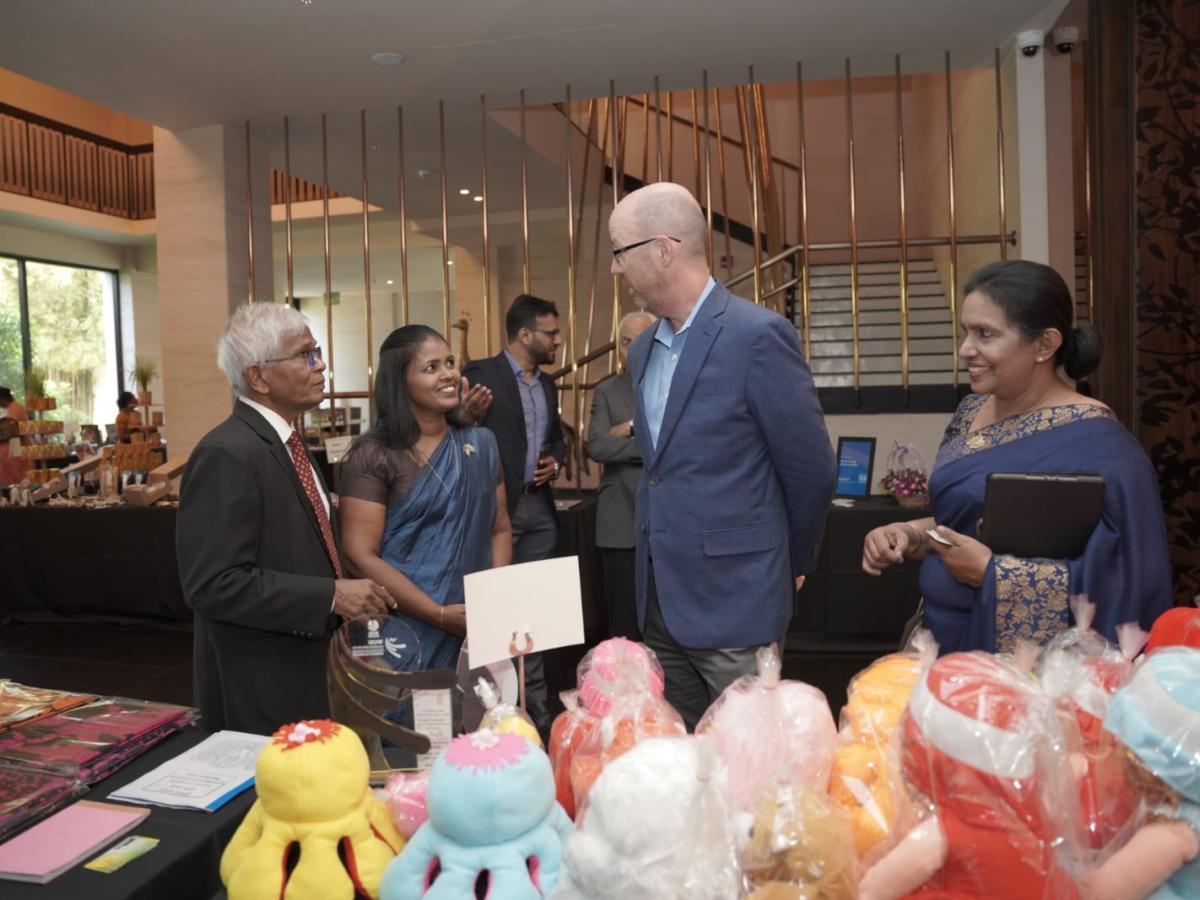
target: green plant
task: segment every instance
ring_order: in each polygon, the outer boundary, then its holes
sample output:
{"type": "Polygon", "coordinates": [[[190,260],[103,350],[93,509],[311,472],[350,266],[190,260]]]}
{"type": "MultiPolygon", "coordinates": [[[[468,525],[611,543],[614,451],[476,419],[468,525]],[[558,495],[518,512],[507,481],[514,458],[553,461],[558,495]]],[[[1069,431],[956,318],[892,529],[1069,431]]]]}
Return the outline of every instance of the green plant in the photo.
{"type": "Polygon", "coordinates": [[[136,356],[134,364],[132,378],[138,390],[144,392],[149,390],[150,383],[158,374],[157,366],[151,358],[136,356]]]}
{"type": "Polygon", "coordinates": [[[36,398],[40,398],[46,396],[46,382],[47,374],[45,369],[39,366],[35,366],[27,370],[24,377],[25,387],[25,394],[27,399],[36,398]]]}

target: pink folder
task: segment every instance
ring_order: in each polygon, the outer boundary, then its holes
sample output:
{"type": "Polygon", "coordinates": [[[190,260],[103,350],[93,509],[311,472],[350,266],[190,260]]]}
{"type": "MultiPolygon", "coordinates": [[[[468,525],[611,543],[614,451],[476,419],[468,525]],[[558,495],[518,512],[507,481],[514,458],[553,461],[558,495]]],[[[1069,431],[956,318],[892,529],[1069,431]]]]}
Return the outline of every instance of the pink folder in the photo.
{"type": "Polygon", "coordinates": [[[134,828],[150,814],[150,809],[84,800],[74,804],[0,845],[0,879],[46,883],[95,853],[134,828]]]}

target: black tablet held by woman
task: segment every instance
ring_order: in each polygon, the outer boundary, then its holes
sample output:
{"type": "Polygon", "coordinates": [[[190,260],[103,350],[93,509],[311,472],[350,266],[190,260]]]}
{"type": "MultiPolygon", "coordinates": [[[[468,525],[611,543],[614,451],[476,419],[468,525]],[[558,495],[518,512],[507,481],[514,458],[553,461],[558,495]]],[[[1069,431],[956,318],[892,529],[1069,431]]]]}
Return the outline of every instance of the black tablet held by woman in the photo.
{"type": "Polygon", "coordinates": [[[1069,559],[1081,557],[1101,515],[1105,486],[1103,476],[1093,474],[1008,473],[990,473],[987,478],[984,508],[979,539],[994,552],[1025,558],[1069,559]]]}

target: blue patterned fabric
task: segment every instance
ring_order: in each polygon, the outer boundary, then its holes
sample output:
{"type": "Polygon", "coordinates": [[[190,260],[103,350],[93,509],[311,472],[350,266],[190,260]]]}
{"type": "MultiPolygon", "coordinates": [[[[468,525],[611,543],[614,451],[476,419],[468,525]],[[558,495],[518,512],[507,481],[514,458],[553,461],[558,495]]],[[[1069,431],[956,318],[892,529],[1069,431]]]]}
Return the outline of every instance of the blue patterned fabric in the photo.
{"type": "Polygon", "coordinates": [[[972,394],[963,399],[946,432],[929,481],[935,522],[975,538],[982,513],[987,475],[992,472],[1063,473],[1097,473],[1106,481],[1102,517],[1081,558],[1068,560],[1022,559],[1000,555],[992,557],[979,590],[956,582],[935,553],[922,563],[920,578],[926,623],[938,641],[942,653],[980,649],[994,652],[1011,650],[1020,639],[1043,644],[1070,624],[1069,597],[1083,592],[1098,607],[1093,627],[1112,641],[1118,624],[1137,620],[1147,631],[1156,617],[1172,605],[1171,572],[1161,503],[1154,472],[1141,447],[1107,409],[1083,403],[1037,409],[971,432],[970,427],[988,395],[972,394]]]}
{"type": "MultiPolygon", "coordinates": [[[[499,475],[498,451],[492,432],[480,427],[461,429],[452,427],[402,500],[387,509],[380,556],[443,606],[464,603],[464,575],[491,567],[491,536],[496,507],[496,492],[499,475]]],[[[455,666],[462,639],[436,627],[402,613],[393,613],[383,627],[386,661],[395,668],[411,671],[455,666]],[[408,628],[419,637],[419,649],[413,645],[408,628]]]]}

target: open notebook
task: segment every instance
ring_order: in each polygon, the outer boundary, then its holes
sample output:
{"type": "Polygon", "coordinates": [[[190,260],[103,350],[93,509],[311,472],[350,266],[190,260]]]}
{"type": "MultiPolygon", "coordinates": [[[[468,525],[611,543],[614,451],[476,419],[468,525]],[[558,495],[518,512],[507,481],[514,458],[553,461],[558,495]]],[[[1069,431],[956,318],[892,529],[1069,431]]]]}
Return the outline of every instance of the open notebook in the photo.
{"type": "Polygon", "coordinates": [[[83,800],[69,806],[0,846],[0,878],[45,884],[134,828],[150,814],[150,809],[83,800]]]}

